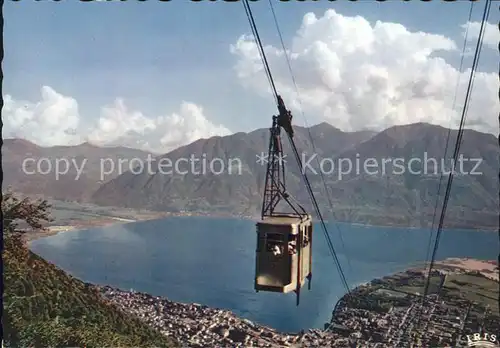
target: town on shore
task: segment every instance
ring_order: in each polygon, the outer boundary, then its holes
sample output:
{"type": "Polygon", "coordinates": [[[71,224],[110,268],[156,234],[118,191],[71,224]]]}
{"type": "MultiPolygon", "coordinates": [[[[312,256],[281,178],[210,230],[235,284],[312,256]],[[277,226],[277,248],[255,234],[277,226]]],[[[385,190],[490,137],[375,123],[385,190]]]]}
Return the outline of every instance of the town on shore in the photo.
{"type": "MultiPolygon", "coordinates": [[[[340,299],[334,307],[331,320],[321,329],[313,329],[296,333],[281,333],[271,328],[240,318],[226,310],[209,308],[203,305],[175,303],[167,299],[138,292],[115,289],[108,286],[99,287],[102,295],[125,312],[138,317],[164,335],[172,337],[186,347],[392,347],[467,346],[467,335],[483,332],[500,337],[498,269],[495,262],[461,259],[449,259],[436,264],[432,275],[429,290],[424,304],[422,297],[427,274],[424,268],[418,267],[361,285],[340,299]]],[[[178,214],[165,213],[161,214],[147,211],[137,212],[127,209],[100,209],[90,206],[83,212],[76,208],[57,217],[57,223],[39,233],[30,233],[25,236],[28,241],[54,234],[74,230],[174,216],[191,215],[183,212],[178,214]]]]}
{"type": "Polygon", "coordinates": [[[334,307],[331,320],[321,329],[311,329],[297,333],[281,333],[273,329],[238,317],[228,310],[216,309],[197,304],[185,304],[173,302],[168,299],[134,291],[126,291],[106,286],[98,286],[102,296],[128,314],[136,316],[155,329],[181,343],[183,347],[388,347],[466,347],[475,334],[480,333],[493,344],[498,344],[500,336],[500,318],[498,305],[499,283],[499,272],[495,262],[461,259],[448,259],[436,264],[431,274],[427,294],[424,299],[423,295],[428,274],[426,268],[415,268],[363,284],[342,297],[334,307]]]}

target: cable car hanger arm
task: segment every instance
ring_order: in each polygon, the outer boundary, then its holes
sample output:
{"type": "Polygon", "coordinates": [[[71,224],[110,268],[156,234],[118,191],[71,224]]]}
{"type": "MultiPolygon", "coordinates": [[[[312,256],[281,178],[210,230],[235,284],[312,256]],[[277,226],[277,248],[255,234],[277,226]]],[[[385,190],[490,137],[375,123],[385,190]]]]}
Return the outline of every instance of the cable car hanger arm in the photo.
{"type": "MultiPolygon", "coordinates": [[[[284,158],[282,142],[281,141],[281,127],[285,130],[291,143],[292,149],[297,150],[293,141],[293,128],[291,123],[292,117],[291,112],[287,110],[281,97],[277,95],[278,116],[273,116],[272,126],[270,130],[270,137],[268,157],[266,173],[265,185],[261,215],[263,217],[268,216],[289,215],[291,214],[279,213],[273,211],[282,199],[291,207],[294,212],[296,217],[304,218],[308,215],[306,211],[286,190],[284,158]]],[[[301,162],[298,166],[301,167],[301,162]]]]}

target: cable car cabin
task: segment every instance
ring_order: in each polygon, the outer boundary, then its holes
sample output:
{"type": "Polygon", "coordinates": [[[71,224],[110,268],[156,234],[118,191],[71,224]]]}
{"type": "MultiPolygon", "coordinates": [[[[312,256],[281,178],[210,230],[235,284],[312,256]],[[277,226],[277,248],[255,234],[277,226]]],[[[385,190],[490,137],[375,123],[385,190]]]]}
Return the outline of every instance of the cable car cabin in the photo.
{"type": "Polygon", "coordinates": [[[287,293],[295,290],[299,296],[300,288],[304,285],[306,278],[310,281],[311,277],[312,255],[312,223],[310,214],[302,217],[289,215],[280,216],[264,217],[257,225],[256,273],[255,276],[255,291],[265,291],[287,293]]]}

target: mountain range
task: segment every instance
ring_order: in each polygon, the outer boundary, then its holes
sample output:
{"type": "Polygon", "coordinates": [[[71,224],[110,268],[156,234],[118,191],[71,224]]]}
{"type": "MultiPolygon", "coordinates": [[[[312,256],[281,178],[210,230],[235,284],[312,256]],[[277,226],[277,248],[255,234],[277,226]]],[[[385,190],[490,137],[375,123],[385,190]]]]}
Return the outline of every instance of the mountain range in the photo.
{"type": "MultiPolygon", "coordinates": [[[[267,153],[269,140],[269,129],[260,129],[247,133],[241,132],[226,136],[201,139],[162,155],[153,155],[139,150],[122,147],[99,147],[87,143],[75,146],[40,147],[25,140],[5,139],[2,151],[4,176],[4,187],[9,184],[14,190],[27,194],[102,205],[175,212],[196,212],[252,216],[256,218],[260,213],[266,167],[259,158],[267,153]],[[86,159],[86,164],[77,180],[78,171],[74,166],[56,180],[55,173],[26,175],[21,165],[26,157],[37,159],[46,157],[52,160],[65,158],[80,164],[86,159]],[[132,158],[145,160],[149,156],[154,159],[149,168],[139,168],[140,161],[132,158]],[[124,164],[120,173],[117,166],[120,158],[124,164]],[[115,170],[111,173],[110,162],[115,163],[115,170]],[[174,170],[176,162],[180,164],[178,173],[174,170]],[[109,170],[102,176],[102,165],[109,170]],[[197,159],[192,167],[189,159],[197,159]]],[[[294,141],[305,165],[305,170],[325,219],[383,225],[429,226],[433,220],[441,174],[450,170],[457,131],[425,123],[391,127],[380,132],[344,132],[327,123],[323,123],[307,128],[295,126],[294,141]],[[449,142],[446,157],[444,154],[448,138],[449,142]],[[353,169],[347,174],[348,162],[353,169]],[[339,171],[341,162],[343,171],[339,171]]],[[[467,174],[454,176],[445,222],[447,227],[476,228],[498,228],[498,187],[499,149],[497,140],[493,135],[465,129],[460,151],[465,160],[461,169],[458,163],[456,170],[467,174]]],[[[312,205],[287,139],[283,136],[287,191],[311,212],[312,205]]],[[[441,207],[448,177],[442,179],[438,208],[441,207]]],[[[36,164],[32,161],[30,171],[36,164]]]]}
{"type": "Polygon", "coordinates": [[[119,175],[118,161],[122,160],[122,169],[127,171],[128,167],[126,161],[135,158],[147,159],[148,154],[140,150],[123,147],[100,147],[85,143],[75,146],[64,146],[42,147],[23,139],[4,139],[2,149],[2,160],[4,179],[4,188],[8,186],[18,192],[34,196],[42,196],[60,200],[88,202],[95,191],[99,188],[101,184],[119,175]],[[115,164],[115,170],[111,171],[111,162],[115,164]],[[101,166],[104,170],[101,176],[101,166]],[[61,174],[57,175],[57,168],[61,174]]]}

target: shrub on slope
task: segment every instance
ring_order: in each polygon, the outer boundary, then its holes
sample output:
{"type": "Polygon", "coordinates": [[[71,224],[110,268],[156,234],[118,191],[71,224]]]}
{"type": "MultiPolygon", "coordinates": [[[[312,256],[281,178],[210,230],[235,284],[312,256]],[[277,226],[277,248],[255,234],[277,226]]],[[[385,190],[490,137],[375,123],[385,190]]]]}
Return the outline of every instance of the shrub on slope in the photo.
{"type": "Polygon", "coordinates": [[[174,347],[175,343],[135,318],[122,312],[118,308],[102,299],[94,287],[74,278],[30,251],[19,238],[12,235],[4,236],[3,260],[4,264],[4,310],[2,319],[4,344],[13,347],[118,347],[174,347]]]}

